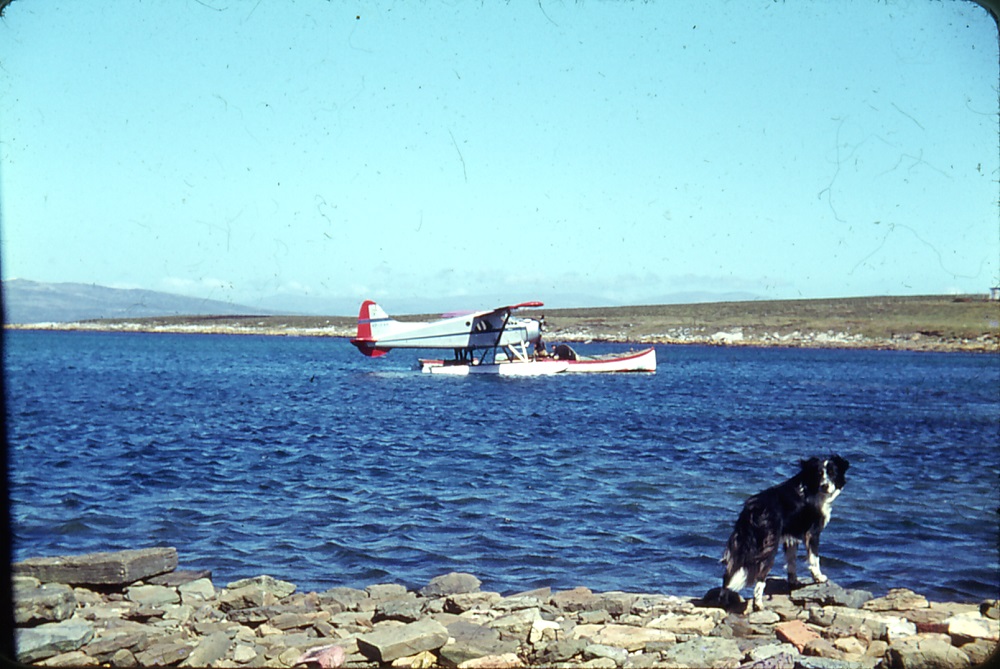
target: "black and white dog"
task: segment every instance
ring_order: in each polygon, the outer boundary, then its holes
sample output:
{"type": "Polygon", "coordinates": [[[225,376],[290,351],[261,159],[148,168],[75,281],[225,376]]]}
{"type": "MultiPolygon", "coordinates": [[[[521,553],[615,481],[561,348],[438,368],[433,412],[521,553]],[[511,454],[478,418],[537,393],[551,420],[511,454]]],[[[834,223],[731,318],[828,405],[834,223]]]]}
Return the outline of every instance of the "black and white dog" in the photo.
{"type": "Polygon", "coordinates": [[[796,563],[798,543],[802,541],[806,545],[809,570],[816,583],[828,581],[820,569],[818,550],[820,533],[830,520],[831,506],[846,484],[845,474],[849,466],[847,459],[834,455],[828,459],[812,458],[800,462],[800,472],[787,481],[750,497],[744,504],[722,558],[725,568],[722,591],[715,591],[715,597],[726,607],[740,600],[738,593],[748,583],[753,583],[754,609],[762,610],[765,580],[774,563],[779,544],[784,545],[789,585],[797,584],[796,563]]]}

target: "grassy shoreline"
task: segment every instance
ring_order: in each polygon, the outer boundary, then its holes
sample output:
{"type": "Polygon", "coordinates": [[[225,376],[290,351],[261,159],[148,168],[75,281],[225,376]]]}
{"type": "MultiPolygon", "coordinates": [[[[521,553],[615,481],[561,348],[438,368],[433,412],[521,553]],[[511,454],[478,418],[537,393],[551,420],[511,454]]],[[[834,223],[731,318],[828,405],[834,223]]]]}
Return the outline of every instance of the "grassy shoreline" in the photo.
{"type": "MultiPolygon", "coordinates": [[[[523,312],[533,317],[545,316],[547,340],[574,342],[600,341],[645,344],[699,344],[706,345],[996,352],[1000,349],[1000,303],[978,296],[918,296],[734,302],[569,309],[534,309],[523,312]]],[[[354,316],[245,316],[176,316],[153,318],[116,318],[69,323],[9,324],[7,329],[201,333],[352,337],[357,323],[354,316]]],[[[424,320],[440,317],[435,315],[398,316],[399,320],[424,320]]]]}

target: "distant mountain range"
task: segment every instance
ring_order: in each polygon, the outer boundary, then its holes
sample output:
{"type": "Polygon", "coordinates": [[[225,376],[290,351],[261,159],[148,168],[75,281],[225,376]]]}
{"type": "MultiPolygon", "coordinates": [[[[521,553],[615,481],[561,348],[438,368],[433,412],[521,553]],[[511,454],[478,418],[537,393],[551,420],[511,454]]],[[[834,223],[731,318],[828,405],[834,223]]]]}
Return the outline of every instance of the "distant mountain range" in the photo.
{"type": "MultiPolygon", "coordinates": [[[[12,324],[55,323],[98,319],[162,317],[166,316],[297,315],[354,316],[366,295],[350,298],[325,298],[320,296],[277,294],[261,298],[257,307],[141,289],[119,289],[93,284],[71,283],[47,283],[21,279],[14,279],[1,282],[5,321],[12,324]]],[[[510,303],[512,296],[479,294],[457,298],[444,296],[401,297],[386,301],[383,306],[394,315],[446,313],[451,311],[490,308],[510,303]]],[[[681,304],[756,300],[757,296],[747,293],[686,292],[669,294],[643,304],[650,305],[681,304]]],[[[524,300],[543,299],[549,308],[583,308],[633,306],[613,303],[588,295],[565,293],[523,296],[524,300]]]]}
{"type": "Polygon", "coordinates": [[[5,322],[15,324],[54,322],[71,322],[94,319],[158,317],[177,315],[266,315],[275,312],[218,301],[138,289],[119,289],[90,284],[72,283],[44,283],[21,279],[2,281],[2,290],[5,322]]]}

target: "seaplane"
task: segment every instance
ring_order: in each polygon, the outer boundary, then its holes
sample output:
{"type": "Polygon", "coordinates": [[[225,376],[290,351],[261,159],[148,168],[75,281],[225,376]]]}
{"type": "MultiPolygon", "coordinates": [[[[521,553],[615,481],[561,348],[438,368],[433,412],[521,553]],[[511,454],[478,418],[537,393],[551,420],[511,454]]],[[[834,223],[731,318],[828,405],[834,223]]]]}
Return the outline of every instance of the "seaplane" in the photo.
{"type": "Polygon", "coordinates": [[[393,319],[374,300],[365,300],[360,307],[356,336],[349,341],[366,357],[381,357],[394,348],[451,350],[455,356],[451,359],[418,359],[423,373],[455,375],[489,374],[507,376],[536,376],[569,373],[656,372],[655,349],[651,347],[637,352],[589,357],[579,355],[566,344],[558,345],[550,354],[542,340],[544,318],[527,318],[512,315],[517,310],[542,307],[542,302],[534,301],[499,307],[491,310],[445,314],[441,319],[428,322],[412,322],[393,319]]]}

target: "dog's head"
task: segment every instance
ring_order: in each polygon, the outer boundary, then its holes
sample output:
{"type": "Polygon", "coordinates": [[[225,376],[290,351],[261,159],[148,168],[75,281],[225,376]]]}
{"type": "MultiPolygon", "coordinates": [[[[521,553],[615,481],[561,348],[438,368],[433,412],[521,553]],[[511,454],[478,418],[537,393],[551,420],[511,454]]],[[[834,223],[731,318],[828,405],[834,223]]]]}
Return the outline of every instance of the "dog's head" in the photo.
{"type": "Polygon", "coordinates": [[[801,472],[806,491],[811,497],[821,492],[828,494],[837,493],[846,486],[846,472],[850,463],[845,459],[837,455],[833,455],[825,460],[815,457],[800,462],[801,472]]]}

